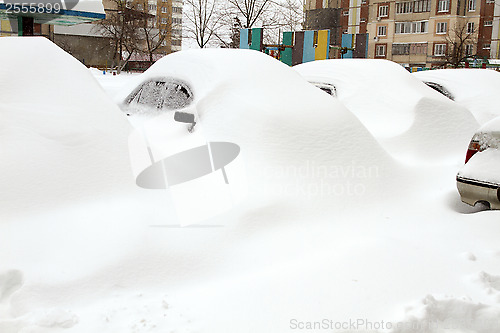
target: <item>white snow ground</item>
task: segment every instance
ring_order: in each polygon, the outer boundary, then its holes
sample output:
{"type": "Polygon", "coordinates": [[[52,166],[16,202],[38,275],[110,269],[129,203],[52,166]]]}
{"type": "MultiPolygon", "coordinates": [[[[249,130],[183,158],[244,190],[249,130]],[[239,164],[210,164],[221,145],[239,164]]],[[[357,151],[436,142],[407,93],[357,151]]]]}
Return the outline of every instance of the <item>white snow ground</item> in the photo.
{"type": "MultiPolygon", "coordinates": [[[[19,64],[0,68],[0,95],[0,189],[0,332],[331,332],[497,332],[500,327],[500,223],[498,211],[484,211],[461,204],[455,185],[455,174],[462,164],[471,133],[463,133],[463,137],[441,141],[428,149],[446,152],[447,159],[430,158],[409,144],[408,160],[385,153],[386,141],[377,142],[342,105],[309,85],[276,61],[254,52],[226,55],[220,51],[179,53],[169,56],[172,65],[185,62],[185,73],[196,72],[195,60],[206,59],[205,65],[213,64],[215,73],[227,67],[226,85],[205,104],[204,126],[217,139],[229,139],[242,145],[250,164],[249,176],[252,186],[248,200],[241,206],[202,225],[183,228],[176,228],[168,193],[135,188],[129,164],[126,118],[102,91],[82,65],[44,39],[1,38],[1,64],[19,64]],[[282,75],[287,79],[278,91],[256,68],[282,75]],[[306,118],[299,112],[301,105],[317,117],[306,118]],[[238,77],[230,72],[240,65],[248,67],[238,77]],[[253,91],[259,98],[249,98],[240,92],[253,91]],[[287,92],[290,100],[273,100],[287,92]],[[315,100],[299,100],[308,93],[315,100]],[[34,47],[38,50],[36,56],[28,56],[34,47]]],[[[410,141],[432,143],[432,134],[449,132],[458,135],[454,126],[471,118],[450,113],[434,122],[432,103],[427,103],[426,132],[412,131],[411,127],[399,134],[410,141]]],[[[123,77],[106,77],[106,89],[118,91],[123,77]]],[[[93,74],[100,81],[105,77],[93,74]]]]}

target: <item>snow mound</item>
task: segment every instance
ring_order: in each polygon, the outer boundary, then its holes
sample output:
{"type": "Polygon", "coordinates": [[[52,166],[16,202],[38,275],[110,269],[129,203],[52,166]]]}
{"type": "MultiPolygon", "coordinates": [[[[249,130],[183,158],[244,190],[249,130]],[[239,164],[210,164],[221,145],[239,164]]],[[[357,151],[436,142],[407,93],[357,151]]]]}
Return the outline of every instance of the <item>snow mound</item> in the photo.
{"type": "Polygon", "coordinates": [[[87,68],[47,39],[39,37],[27,38],[8,37],[0,39],[1,54],[0,83],[0,157],[3,162],[0,166],[0,187],[7,190],[0,191],[0,219],[21,214],[31,213],[83,197],[97,196],[107,192],[119,191],[130,179],[127,155],[127,139],[129,128],[126,120],[97,83],[87,68]]]}
{"type": "MultiPolygon", "coordinates": [[[[356,115],[367,128],[377,137],[391,137],[401,134],[411,127],[415,117],[414,113],[418,104],[422,98],[426,98],[453,105],[449,100],[413,77],[401,66],[393,62],[385,60],[359,59],[332,59],[301,64],[293,67],[299,73],[312,82],[323,82],[332,84],[336,87],[338,99],[352,112],[356,115]]],[[[456,112],[464,112],[462,109],[456,112]]]]}
{"type": "Polygon", "coordinates": [[[366,59],[340,59],[316,61],[292,67],[310,82],[323,82],[332,84],[336,87],[338,100],[347,106],[382,144],[390,153],[399,158],[409,158],[413,160],[420,158],[440,159],[443,154],[449,156],[463,148],[464,137],[470,137],[478,126],[470,112],[424,84],[399,65],[391,61],[366,59]]]}
{"type": "Polygon", "coordinates": [[[500,117],[497,117],[493,119],[482,125],[478,131],[479,132],[500,132],[500,117]]]}
{"type": "MultiPolygon", "coordinates": [[[[394,166],[392,160],[355,116],[340,103],[312,86],[287,66],[262,53],[248,50],[207,49],[178,52],[162,58],[142,75],[132,78],[129,84],[116,97],[117,103],[123,107],[128,95],[138,86],[150,79],[167,78],[185,82],[193,93],[193,103],[189,110],[197,115],[207,141],[220,141],[233,142],[239,146],[244,157],[249,183],[255,184],[254,188],[266,193],[283,194],[283,186],[269,190],[269,186],[284,181],[288,182],[300,168],[306,176],[293,179],[301,183],[324,183],[326,178],[327,185],[352,183],[357,176],[350,171],[355,168],[366,170],[371,167],[380,169],[385,174],[394,166]],[[350,170],[343,170],[345,177],[321,177],[328,172],[328,168],[346,166],[350,170]]],[[[377,177],[371,177],[372,183],[367,178],[366,182],[374,188],[381,180],[377,177]]],[[[186,140],[191,135],[185,130],[186,140]]],[[[131,115],[131,121],[140,116],[131,115]]]]}
{"type": "Polygon", "coordinates": [[[392,333],[438,333],[447,331],[461,333],[475,332],[476,333],[492,333],[497,332],[500,325],[500,306],[496,305],[488,305],[480,303],[476,303],[466,298],[462,299],[452,298],[437,298],[429,294],[421,301],[420,305],[410,310],[408,314],[408,319],[398,323],[392,333]]]}
{"type": "Polygon", "coordinates": [[[476,123],[472,116],[467,112],[457,112],[457,109],[450,103],[429,98],[422,98],[416,105],[414,111],[415,117],[413,125],[404,133],[391,139],[381,140],[388,151],[395,155],[402,157],[406,160],[419,161],[417,160],[432,161],[438,161],[446,159],[455,160],[457,156],[461,159],[465,156],[465,152],[469,142],[476,128],[476,123]],[[449,125],[454,123],[456,126],[449,125]]]}
{"type": "Polygon", "coordinates": [[[500,115],[500,110],[497,102],[498,92],[500,88],[500,73],[487,69],[441,69],[439,70],[424,71],[413,73],[415,77],[424,82],[431,82],[439,84],[452,93],[456,102],[470,110],[480,124],[482,124],[500,115]]]}

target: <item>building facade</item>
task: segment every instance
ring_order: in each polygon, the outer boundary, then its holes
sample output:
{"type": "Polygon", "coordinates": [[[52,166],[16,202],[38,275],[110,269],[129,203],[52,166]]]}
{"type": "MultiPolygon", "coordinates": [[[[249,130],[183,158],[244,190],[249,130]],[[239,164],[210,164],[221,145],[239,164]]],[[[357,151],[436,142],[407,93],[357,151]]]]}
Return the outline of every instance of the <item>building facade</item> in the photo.
{"type": "Polygon", "coordinates": [[[459,48],[463,49],[458,57],[465,56],[483,59],[498,59],[500,44],[500,4],[495,6],[495,0],[409,0],[404,1],[370,0],[308,0],[306,7],[306,17],[322,17],[321,11],[327,12],[332,8],[336,8],[339,14],[336,20],[315,20],[306,21],[307,26],[316,29],[330,29],[330,25],[334,25],[337,30],[341,30],[340,34],[351,34],[367,32],[369,37],[368,48],[368,58],[388,59],[409,67],[426,67],[441,66],[449,61],[455,45],[464,44],[459,48]]]}

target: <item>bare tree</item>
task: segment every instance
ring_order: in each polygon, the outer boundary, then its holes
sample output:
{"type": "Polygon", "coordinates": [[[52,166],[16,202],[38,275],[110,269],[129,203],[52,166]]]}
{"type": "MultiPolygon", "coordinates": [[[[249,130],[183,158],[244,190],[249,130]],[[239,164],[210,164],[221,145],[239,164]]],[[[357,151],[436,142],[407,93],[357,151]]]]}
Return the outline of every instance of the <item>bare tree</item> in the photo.
{"type": "Polygon", "coordinates": [[[134,23],[138,18],[136,13],[127,6],[127,2],[123,0],[110,0],[113,7],[112,9],[106,9],[106,19],[102,20],[97,23],[96,27],[104,36],[110,39],[114,49],[113,66],[117,66],[119,72],[123,69],[133,54],[138,51],[139,47],[138,45],[139,35],[136,24],[134,23]],[[126,55],[125,59],[122,58],[126,55]]]}
{"type": "Polygon", "coordinates": [[[303,20],[303,5],[301,0],[228,0],[231,12],[231,17],[237,17],[241,23],[241,28],[251,28],[258,26],[264,28],[264,42],[270,44],[279,43],[281,31],[293,31],[300,30],[303,20]]]}
{"type": "Polygon", "coordinates": [[[473,54],[468,54],[467,49],[467,45],[477,45],[477,39],[476,37],[477,27],[471,27],[468,20],[461,20],[456,23],[448,32],[444,38],[447,45],[447,49],[445,53],[445,66],[450,65],[455,68],[458,68],[464,60],[473,54]]]}
{"type": "Polygon", "coordinates": [[[171,31],[171,19],[166,25],[162,25],[160,29],[158,26],[156,16],[150,13],[147,0],[140,0],[131,4],[130,8],[140,13],[139,18],[134,24],[138,30],[138,33],[142,41],[139,46],[139,52],[148,56],[150,64],[154,63],[153,56],[163,45],[167,37],[168,31],[171,31]]]}
{"type": "Polygon", "coordinates": [[[205,48],[209,42],[210,42],[215,38],[219,38],[216,31],[221,28],[222,24],[221,23],[224,16],[224,13],[218,10],[218,4],[217,0],[185,0],[186,11],[185,16],[190,24],[186,29],[190,37],[195,39],[197,44],[201,48],[205,48]]]}
{"type": "Polygon", "coordinates": [[[301,0],[283,0],[279,2],[278,1],[277,6],[279,10],[281,26],[279,26],[287,31],[294,31],[301,30],[305,27],[303,25],[305,21],[304,14],[304,6],[301,0]]]}
{"type": "Polygon", "coordinates": [[[234,10],[237,15],[242,17],[243,19],[241,20],[243,28],[251,28],[256,24],[259,19],[262,19],[263,14],[265,14],[269,6],[273,3],[272,0],[228,0],[229,3],[234,10]]]}

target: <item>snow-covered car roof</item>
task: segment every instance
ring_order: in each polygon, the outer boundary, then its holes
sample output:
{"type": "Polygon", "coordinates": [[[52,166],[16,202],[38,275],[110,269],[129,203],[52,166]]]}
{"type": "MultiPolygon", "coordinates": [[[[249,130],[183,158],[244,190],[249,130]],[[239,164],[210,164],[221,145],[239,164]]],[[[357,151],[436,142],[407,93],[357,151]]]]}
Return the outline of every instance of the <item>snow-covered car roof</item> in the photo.
{"type": "Polygon", "coordinates": [[[472,136],[478,125],[469,111],[427,86],[399,65],[387,60],[361,59],[333,59],[306,63],[292,67],[310,82],[326,82],[335,86],[338,100],[342,102],[393,155],[404,159],[424,157],[434,159],[461,152],[467,143],[466,138],[472,136]]]}
{"type": "Polygon", "coordinates": [[[330,59],[332,60],[315,61],[294,66],[293,68],[309,81],[326,82],[335,85],[339,100],[351,110],[376,137],[388,137],[403,133],[413,125],[417,105],[424,98],[431,99],[454,108],[453,104],[442,95],[431,89],[415,78],[401,66],[391,61],[370,59],[330,59]],[[393,126],[386,126],[389,120],[393,126]]]}
{"type": "Polygon", "coordinates": [[[489,69],[444,69],[416,72],[412,75],[425,82],[431,82],[436,83],[442,86],[452,93],[456,102],[464,106],[470,110],[480,124],[482,124],[500,115],[500,109],[498,106],[498,92],[500,89],[500,73],[489,69]]]}
{"type": "Polygon", "coordinates": [[[227,141],[234,142],[241,146],[251,146],[250,151],[273,155],[278,158],[305,153],[304,158],[313,154],[328,160],[343,159],[350,160],[361,151],[374,158],[383,151],[366,129],[341,103],[313,87],[297,73],[282,63],[262,53],[250,50],[209,49],[176,52],[162,58],[143,74],[133,79],[116,96],[117,103],[123,107],[126,103],[128,97],[139,86],[150,80],[161,78],[173,78],[187,84],[193,93],[193,104],[199,117],[208,141],[227,141]],[[345,151],[346,144],[355,148],[345,151]]]}

